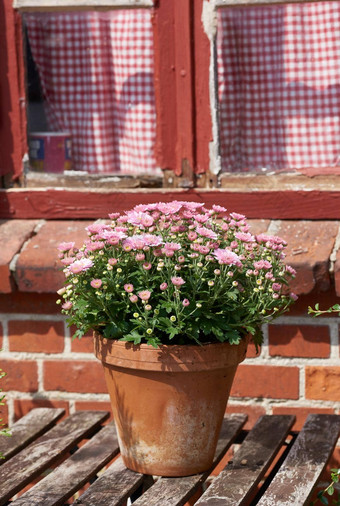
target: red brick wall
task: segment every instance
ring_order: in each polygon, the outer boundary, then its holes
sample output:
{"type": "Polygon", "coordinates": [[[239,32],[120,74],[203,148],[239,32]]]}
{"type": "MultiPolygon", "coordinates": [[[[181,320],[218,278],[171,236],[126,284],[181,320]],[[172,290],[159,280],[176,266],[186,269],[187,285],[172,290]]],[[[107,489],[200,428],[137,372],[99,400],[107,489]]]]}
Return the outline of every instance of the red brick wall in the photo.
{"type": "MultiPolygon", "coordinates": [[[[109,401],[100,364],[93,356],[91,338],[87,337],[80,341],[72,341],[69,329],[55,302],[57,298],[55,291],[64,281],[56,266],[56,246],[62,239],[83,239],[85,222],[13,220],[0,224],[0,240],[8,246],[0,252],[0,323],[0,365],[7,373],[0,386],[6,391],[8,416],[10,422],[20,417],[34,406],[53,406],[66,408],[68,412],[86,408],[108,409],[109,401]]],[[[317,232],[315,222],[271,222],[267,220],[252,224],[258,229],[277,231],[288,240],[291,232],[292,247],[288,253],[289,261],[300,273],[293,289],[302,295],[291,312],[264,329],[265,341],[259,355],[250,347],[247,360],[239,366],[231,394],[228,411],[248,412],[251,424],[262,413],[294,413],[297,417],[296,428],[300,428],[308,412],[340,413],[339,319],[336,314],[316,319],[307,315],[307,308],[318,301],[325,308],[339,301],[333,288],[334,280],[335,241],[338,230],[338,224],[317,225],[325,232],[323,241],[315,242],[317,232]],[[303,237],[304,243],[300,245],[298,237],[303,237]]]]}

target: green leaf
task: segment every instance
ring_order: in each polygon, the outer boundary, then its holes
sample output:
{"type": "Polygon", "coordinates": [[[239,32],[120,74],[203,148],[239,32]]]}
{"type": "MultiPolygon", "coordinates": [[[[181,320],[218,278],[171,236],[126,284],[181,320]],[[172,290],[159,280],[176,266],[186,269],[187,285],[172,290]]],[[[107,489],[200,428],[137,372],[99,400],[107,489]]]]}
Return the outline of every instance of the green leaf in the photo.
{"type": "Polygon", "coordinates": [[[327,489],[328,496],[329,494],[330,496],[334,494],[334,489],[333,485],[330,485],[327,489]]]}

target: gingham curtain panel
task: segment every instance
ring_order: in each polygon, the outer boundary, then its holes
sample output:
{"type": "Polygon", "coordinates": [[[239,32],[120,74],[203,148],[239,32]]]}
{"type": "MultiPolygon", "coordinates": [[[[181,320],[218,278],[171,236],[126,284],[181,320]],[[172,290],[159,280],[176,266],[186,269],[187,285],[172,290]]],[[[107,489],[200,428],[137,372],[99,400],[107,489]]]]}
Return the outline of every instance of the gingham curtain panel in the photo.
{"type": "Polygon", "coordinates": [[[73,169],[104,173],[117,172],[137,174],[157,172],[153,151],[156,131],[155,103],[153,83],[153,48],[151,14],[149,10],[137,9],[106,12],[57,13],[53,14],[26,14],[25,19],[31,51],[39,72],[50,130],[71,132],[72,138],[72,157],[73,169]]]}
{"type": "Polygon", "coordinates": [[[340,164],[340,2],[263,7],[220,9],[218,21],[218,86],[220,109],[220,129],[222,164],[225,171],[247,171],[289,169],[308,167],[334,167],[340,164]]]}

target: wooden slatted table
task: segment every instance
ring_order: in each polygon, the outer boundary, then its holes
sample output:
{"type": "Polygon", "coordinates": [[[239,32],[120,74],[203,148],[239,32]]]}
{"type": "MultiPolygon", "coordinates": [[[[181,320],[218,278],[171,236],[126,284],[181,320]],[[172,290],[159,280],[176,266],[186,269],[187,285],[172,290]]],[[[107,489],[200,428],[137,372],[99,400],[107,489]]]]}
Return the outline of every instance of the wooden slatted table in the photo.
{"type": "Polygon", "coordinates": [[[64,413],[63,409],[39,408],[33,410],[12,426],[13,437],[0,439],[0,449],[7,459],[0,461],[0,505],[30,506],[37,505],[41,506],[64,505],[71,497],[74,504],[86,506],[104,506],[125,505],[128,499],[136,506],[182,506],[189,500],[198,506],[254,505],[265,506],[301,506],[308,503],[312,491],[334,448],[340,433],[340,415],[309,415],[301,433],[290,432],[296,417],[288,415],[267,415],[260,417],[250,432],[242,430],[247,418],[243,413],[225,416],[216,452],[213,470],[234,443],[234,456],[216,477],[209,472],[182,478],[158,478],[135,473],[125,468],[120,457],[116,433],[113,424],[103,425],[109,414],[105,412],[91,411],[77,412],[60,421],[64,413]],[[32,488],[26,487],[35,480],[36,484],[32,488]]]}

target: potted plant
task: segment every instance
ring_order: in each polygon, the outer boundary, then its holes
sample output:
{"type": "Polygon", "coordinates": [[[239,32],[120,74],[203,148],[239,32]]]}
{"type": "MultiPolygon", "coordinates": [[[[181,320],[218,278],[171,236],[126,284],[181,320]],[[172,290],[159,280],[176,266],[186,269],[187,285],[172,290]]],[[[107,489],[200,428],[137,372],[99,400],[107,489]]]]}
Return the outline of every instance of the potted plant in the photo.
{"type": "Polygon", "coordinates": [[[236,213],[228,214],[225,208],[215,205],[209,210],[202,203],[173,201],[139,206],[122,214],[116,213],[109,215],[111,223],[97,222],[87,228],[89,238],[78,250],[72,242],[59,245],[60,256],[66,278],[66,286],[58,291],[63,313],[67,314],[69,324],[78,327],[75,336],[80,337],[90,330],[94,331],[95,353],[103,364],[124,463],[131,469],[148,474],[176,476],[198,473],[210,467],[231,386],[238,363],[244,359],[250,334],[257,347],[262,343],[261,325],[282,314],[296,297],[287,291],[288,280],[296,271],[283,263],[285,243],[281,238],[262,234],[253,236],[244,216],[236,213]]]}

